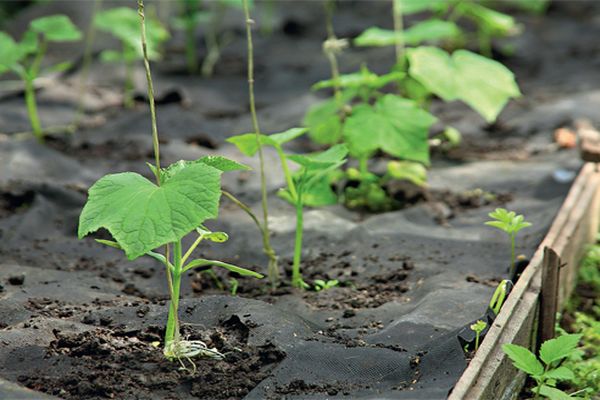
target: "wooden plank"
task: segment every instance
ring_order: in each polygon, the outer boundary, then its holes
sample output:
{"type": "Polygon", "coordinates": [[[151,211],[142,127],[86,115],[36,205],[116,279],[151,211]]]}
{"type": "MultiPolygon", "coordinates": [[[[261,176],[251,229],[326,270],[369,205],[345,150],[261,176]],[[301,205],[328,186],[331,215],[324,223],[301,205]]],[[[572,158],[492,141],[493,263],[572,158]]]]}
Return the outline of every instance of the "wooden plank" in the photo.
{"type": "Polygon", "coordinates": [[[514,382],[518,372],[510,363],[502,351],[501,344],[508,343],[515,343],[533,348],[536,341],[537,318],[541,280],[541,273],[543,258],[543,248],[548,247],[554,248],[562,260],[569,261],[569,268],[565,269],[565,285],[561,284],[561,291],[559,297],[559,307],[562,300],[572,289],[564,288],[573,284],[579,260],[587,244],[594,240],[598,227],[600,178],[595,164],[586,163],[580,172],[548,232],[502,308],[495,322],[483,341],[479,350],[455,386],[448,400],[473,399],[510,398],[505,389],[514,390],[514,382]]]}
{"type": "Polygon", "coordinates": [[[539,344],[547,340],[554,338],[556,319],[556,314],[558,310],[559,282],[559,277],[561,265],[561,261],[557,253],[549,247],[544,247],[544,256],[542,266],[542,283],[540,297],[539,333],[537,343],[539,349],[539,344]]]}

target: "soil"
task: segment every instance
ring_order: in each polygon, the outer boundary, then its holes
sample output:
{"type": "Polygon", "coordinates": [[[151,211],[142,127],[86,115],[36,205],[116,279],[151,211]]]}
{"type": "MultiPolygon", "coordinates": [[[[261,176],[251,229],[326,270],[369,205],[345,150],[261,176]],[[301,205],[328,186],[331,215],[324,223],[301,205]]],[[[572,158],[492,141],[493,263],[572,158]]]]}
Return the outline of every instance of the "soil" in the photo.
{"type": "MultiPolygon", "coordinates": [[[[99,246],[92,238],[110,238],[105,231],[81,241],[76,238],[77,219],[88,187],[103,174],[128,170],[150,175],[144,163],[153,159],[142,69],[136,70],[136,108],[126,111],[113,102],[120,97],[121,69],[94,61],[90,76],[90,92],[107,94],[86,106],[84,127],[69,135],[53,134],[44,147],[17,134],[28,129],[21,95],[0,96],[0,163],[5,166],[0,182],[0,397],[40,398],[42,393],[67,399],[213,399],[354,398],[445,399],[467,363],[456,337],[457,331],[483,313],[498,281],[506,276],[506,238],[481,224],[495,207],[504,206],[523,212],[535,225],[520,236],[519,251],[529,256],[541,241],[571,183],[554,179],[555,170],[576,172],[581,164],[574,150],[559,150],[553,143],[553,130],[585,116],[597,122],[600,102],[594,90],[600,80],[591,60],[600,23],[592,18],[599,5],[587,4],[587,14],[567,3],[556,2],[543,18],[517,13],[526,30],[515,41],[515,55],[502,60],[516,73],[525,98],[510,103],[497,124],[489,126],[462,104],[433,102],[434,114],[463,132],[464,142],[458,149],[435,149],[428,190],[411,190],[404,184],[389,189],[399,202],[397,209],[381,214],[347,210],[342,205],[307,211],[302,271],[307,282],[338,279],[340,285],[323,291],[299,291],[289,287],[294,220],[291,208],[274,194],[283,181],[277,171],[267,174],[274,246],[279,252],[284,281],[276,287],[216,270],[220,285],[205,273],[190,273],[183,282],[181,309],[184,338],[203,341],[227,355],[223,361],[194,359],[196,369],[185,359],[188,370],[178,370],[179,363],[166,361],[155,343],[162,340],[167,304],[164,269],[151,259],[127,262],[119,251],[99,246]],[[240,282],[236,297],[227,294],[231,277],[240,282]],[[4,380],[20,384],[17,388],[3,384],[4,380]]],[[[164,163],[218,153],[257,167],[256,161],[241,157],[224,139],[252,125],[246,112],[245,43],[238,14],[232,13],[224,23],[233,29],[235,40],[225,49],[212,79],[186,76],[181,59],[181,37],[175,35],[165,62],[153,64],[164,163]]],[[[308,90],[313,83],[328,76],[328,65],[320,50],[324,31],[320,3],[299,1],[278,9],[275,32],[270,37],[256,36],[258,113],[264,132],[275,132],[299,124],[307,107],[319,99],[308,90]]],[[[204,245],[195,255],[219,259],[265,272],[265,261],[255,228],[241,211],[224,200],[219,221],[210,221],[210,228],[230,232],[229,243],[204,245]]],[[[340,2],[335,21],[339,37],[354,37],[367,26],[389,26],[389,3],[357,1],[340,2]]],[[[48,125],[64,125],[72,120],[74,104],[70,96],[80,72],[76,69],[39,93],[41,120],[48,125]]],[[[85,2],[57,1],[30,7],[17,16],[9,28],[15,30],[38,13],[66,12],[84,27],[89,10],[85,2]]],[[[366,59],[373,70],[383,72],[394,62],[392,49],[351,49],[339,59],[345,73],[355,70],[366,59]]],[[[260,210],[257,174],[225,174],[224,186],[255,209],[260,210]]],[[[80,47],[50,48],[50,58],[82,53],[80,47]]],[[[304,138],[290,147],[291,152],[315,150],[304,138]]],[[[276,154],[266,151],[267,166],[276,165],[276,154]]],[[[96,51],[112,42],[100,36],[96,51]]]]}

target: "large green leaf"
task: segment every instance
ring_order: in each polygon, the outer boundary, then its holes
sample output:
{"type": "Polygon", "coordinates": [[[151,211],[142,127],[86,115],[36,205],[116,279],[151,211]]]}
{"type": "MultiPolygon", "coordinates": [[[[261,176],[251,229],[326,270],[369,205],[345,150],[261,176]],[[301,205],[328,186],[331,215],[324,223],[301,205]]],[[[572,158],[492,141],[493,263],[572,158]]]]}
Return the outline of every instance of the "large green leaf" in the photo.
{"type": "Polygon", "coordinates": [[[521,346],[512,344],[504,344],[502,347],[503,350],[513,362],[515,367],[535,377],[538,377],[542,375],[544,371],[544,367],[534,354],[527,349],[521,346]]]}
{"type": "Polygon", "coordinates": [[[568,335],[563,335],[556,338],[545,341],[540,348],[540,358],[547,364],[557,361],[570,355],[575,350],[582,335],[578,334],[566,334],[568,335]]]}
{"type": "Polygon", "coordinates": [[[381,47],[394,45],[397,41],[402,40],[407,45],[417,45],[424,42],[433,42],[448,39],[457,38],[461,33],[460,28],[453,22],[435,19],[431,19],[416,24],[405,30],[404,32],[397,34],[392,30],[383,29],[376,27],[369,28],[354,39],[354,44],[358,46],[381,47]]]}
{"type": "MultiPolygon", "coordinates": [[[[94,19],[94,24],[100,29],[113,35],[133,49],[138,58],[142,58],[142,52],[140,34],[140,18],[136,10],[126,7],[118,7],[103,11],[97,14],[94,19]]],[[[160,58],[159,45],[169,38],[169,33],[161,24],[157,19],[146,16],[146,23],[147,45],[148,55],[150,59],[156,59],[160,58]]]]}
{"type": "Polygon", "coordinates": [[[379,149],[395,157],[429,164],[428,134],[430,126],[437,121],[435,117],[420,108],[413,101],[389,94],[378,99],[374,106],[362,105],[355,107],[352,115],[346,120],[343,130],[343,134],[352,156],[358,158],[369,157],[379,149]]]}
{"type": "Polygon", "coordinates": [[[132,260],[162,245],[179,240],[207,219],[217,218],[220,195],[220,171],[203,163],[194,163],[179,170],[163,182],[160,187],[138,174],[129,172],[108,175],[100,179],[90,188],[88,200],[80,216],[78,233],[79,239],[101,228],[107,229],[125,252],[128,258],[132,260]]]}
{"type": "Polygon", "coordinates": [[[31,31],[44,35],[47,41],[59,42],[76,41],[81,39],[82,35],[80,31],[71,21],[66,15],[53,15],[36,19],[31,22],[30,27],[31,31]]]}
{"type": "Polygon", "coordinates": [[[7,34],[3,32],[0,32],[0,74],[5,72],[16,66],[20,59],[20,54],[19,47],[15,41],[7,34]]]}
{"type": "Polygon", "coordinates": [[[512,72],[501,64],[495,61],[465,50],[459,50],[450,55],[441,49],[433,47],[420,47],[407,50],[410,66],[409,72],[411,76],[422,84],[430,91],[447,101],[456,100],[462,100],[482,115],[489,122],[493,122],[510,98],[518,98],[521,94],[512,72]]]}

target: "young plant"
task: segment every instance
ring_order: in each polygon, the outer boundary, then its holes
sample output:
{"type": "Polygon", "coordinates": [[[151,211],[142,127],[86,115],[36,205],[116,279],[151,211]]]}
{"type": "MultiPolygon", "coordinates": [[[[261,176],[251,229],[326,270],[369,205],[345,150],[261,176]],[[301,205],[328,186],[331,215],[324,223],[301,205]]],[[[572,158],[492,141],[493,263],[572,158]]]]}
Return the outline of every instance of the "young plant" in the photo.
{"type": "Polygon", "coordinates": [[[280,196],[294,205],[296,210],[296,227],[294,253],[292,269],[292,286],[299,288],[310,288],[303,280],[300,269],[303,235],[303,214],[304,206],[309,205],[313,206],[322,204],[331,200],[331,189],[328,184],[322,185],[328,174],[343,164],[348,151],[346,145],[337,145],[332,147],[325,152],[307,155],[285,154],[282,145],[300,136],[306,132],[306,128],[293,128],[284,132],[268,135],[260,135],[258,144],[254,133],[248,133],[232,137],[226,140],[236,145],[241,152],[250,157],[254,156],[263,146],[270,146],[274,148],[279,156],[287,187],[280,191],[280,196]],[[300,169],[295,174],[291,173],[288,163],[288,159],[299,165],[300,169]]]}
{"type": "MultiPolygon", "coordinates": [[[[123,63],[125,67],[124,97],[123,104],[128,108],[132,108],[134,105],[133,90],[134,92],[134,82],[133,78],[135,61],[142,60],[143,56],[139,43],[139,24],[137,12],[133,9],[126,7],[118,7],[99,12],[94,19],[94,24],[98,29],[111,34],[120,41],[121,50],[104,50],[100,55],[102,61],[112,63],[123,63]]],[[[169,38],[169,33],[156,18],[148,18],[147,23],[149,28],[148,32],[147,45],[149,59],[156,60],[161,58],[161,52],[160,45],[169,38]]]]}
{"type": "Polygon", "coordinates": [[[38,114],[35,93],[35,80],[41,73],[66,70],[71,64],[67,62],[60,63],[42,70],[42,62],[46,52],[48,44],[52,42],[69,42],[81,40],[81,33],[66,15],[53,15],[36,19],[31,22],[28,29],[23,36],[20,42],[15,42],[6,32],[0,32],[0,74],[11,71],[18,75],[25,85],[25,99],[29,118],[33,133],[38,140],[43,143],[44,135],[38,114]]]}
{"type": "Polygon", "coordinates": [[[487,326],[487,323],[481,320],[477,320],[474,324],[470,325],[470,329],[474,332],[475,332],[476,337],[475,338],[475,351],[477,351],[479,347],[480,337],[481,333],[484,331],[487,326]]]}
{"type": "Polygon", "coordinates": [[[318,279],[314,281],[314,290],[317,292],[324,290],[331,289],[331,288],[339,286],[339,280],[336,279],[332,280],[326,280],[328,281],[318,279]]]}
{"type": "Polygon", "coordinates": [[[572,370],[564,366],[560,365],[562,361],[571,356],[577,349],[578,343],[581,338],[580,334],[569,334],[548,340],[542,344],[539,354],[539,358],[527,348],[518,345],[510,344],[504,344],[502,348],[504,352],[512,361],[515,367],[529,375],[536,383],[536,387],[532,388],[534,395],[534,400],[538,399],[542,396],[551,400],[558,399],[569,399],[573,397],[556,387],[558,381],[571,381],[574,377],[572,370]]]}
{"type": "Polygon", "coordinates": [[[78,231],[79,239],[102,228],[109,231],[115,241],[99,240],[103,244],[123,250],[128,259],[133,260],[146,254],[165,265],[171,301],[165,335],[164,354],[170,360],[188,359],[193,356],[202,355],[218,358],[223,357],[217,350],[208,348],[203,342],[180,340],[178,311],[181,280],[185,273],[196,268],[207,269],[215,265],[243,276],[262,278],[261,274],[233,265],[219,261],[192,257],[195,249],[204,240],[223,242],[228,236],[221,232],[212,232],[203,226],[204,220],[217,218],[221,193],[221,173],[248,168],[238,163],[219,156],[207,156],[195,161],[180,161],[161,169],[153,89],[147,51],[143,1],[137,0],[142,29],[142,49],[148,84],[148,94],[151,112],[155,165],[148,164],[155,176],[155,184],[137,173],[129,172],[107,175],[97,181],[89,190],[89,196],[80,216],[78,231]],[[191,232],[195,233],[196,239],[187,249],[183,250],[182,239],[191,232]],[[164,254],[155,250],[164,245],[164,254]]]}
{"type": "Polygon", "coordinates": [[[494,212],[487,214],[495,220],[491,221],[485,222],[486,225],[494,227],[504,232],[509,236],[511,244],[510,273],[511,280],[514,278],[515,270],[515,239],[517,234],[520,230],[531,226],[532,224],[526,221],[525,220],[523,215],[518,215],[514,212],[501,208],[497,208],[494,212]]]}

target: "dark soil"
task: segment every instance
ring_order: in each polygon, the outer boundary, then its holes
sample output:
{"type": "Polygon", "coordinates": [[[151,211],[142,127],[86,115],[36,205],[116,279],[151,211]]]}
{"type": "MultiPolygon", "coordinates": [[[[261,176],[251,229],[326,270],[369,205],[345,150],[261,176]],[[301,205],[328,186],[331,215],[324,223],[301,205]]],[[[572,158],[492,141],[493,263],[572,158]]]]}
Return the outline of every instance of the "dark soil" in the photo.
{"type": "MultiPolygon", "coordinates": [[[[462,130],[465,139],[459,148],[433,150],[432,184],[425,190],[399,181],[385,188],[398,203],[393,212],[378,215],[336,207],[307,211],[302,271],[306,282],[337,279],[340,285],[324,291],[299,291],[289,286],[294,218],[291,209],[274,195],[282,180],[269,174],[269,189],[274,245],[279,253],[284,282],[272,289],[266,283],[216,271],[220,285],[205,273],[190,273],[183,281],[181,315],[184,338],[204,341],[227,355],[224,361],[194,359],[196,369],[178,370],[179,363],[165,360],[160,347],[168,302],[164,268],[149,258],[127,262],[119,251],[99,246],[92,238],[110,238],[105,231],[81,241],[76,236],[77,219],[88,187],[103,174],[131,170],[150,176],[144,162],[152,160],[149,119],[144,87],[139,85],[136,108],[127,111],[108,103],[86,112],[85,126],[74,134],[50,136],[45,147],[10,136],[27,128],[20,95],[0,99],[1,136],[0,161],[7,167],[0,176],[0,377],[41,392],[67,399],[202,399],[365,398],[444,399],[465,366],[465,357],[456,340],[456,330],[483,313],[496,284],[505,275],[506,241],[482,224],[495,206],[514,207],[534,222],[534,227],[520,236],[520,252],[531,253],[538,246],[570,184],[553,181],[552,172],[558,168],[578,169],[576,154],[552,147],[552,130],[584,114],[577,111],[586,104],[596,116],[597,104],[587,99],[588,82],[598,83],[592,55],[582,49],[595,47],[594,22],[572,23],[581,13],[567,4],[554,6],[543,20],[518,14],[527,27],[514,57],[505,59],[527,93],[524,100],[511,103],[498,124],[490,126],[460,104],[434,104],[436,116],[462,130]],[[570,55],[543,41],[560,31],[570,55]],[[227,296],[231,277],[239,280],[238,297],[227,296]],[[561,101],[567,94],[572,108],[566,111],[561,101]]],[[[176,38],[165,61],[154,65],[163,163],[215,153],[238,159],[240,154],[224,141],[228,136],[247,131],[251,125],[246,111],[245,42],[235,14],[231,23],[236,40],[224,52],[213,79],[185,76],[176,38]]],[[[320,47],[325,33],[320,2],[291,2],[281,9],[272,37],[256,36],[258,114],[265,132],[281,131],[299,123],[307,106],[317,99],[307,94],[312,83],[328,77],[329,69],[320,47]]],[[[265,261],[256,229],[243,213],[224,202],[219,220],[210,227],[231,233],[227,244],[203,246],[196,255],[219,259],[265,272],[265,261]]],[[[389,2],[340,2],[335,21],[339,37],[352,37],[368,26],[389,26],[389,2]]],[[[393,51],[351,49],[339,59],[345,73],[356,70],[366,58],[374,71],[384,72],[393,62],[393,51]]],[[[258,211],[257,173],[225,174],[226,187],[258,211]]],[[[120,69],[94,62],[90,78],[91,88],[109,87],[117,98],[120,92],[120,69]]],[[[72,104],[50,97],[39,103],[42,121],[70,122],[72,104]]],[[[71,12],[79,16],[83,2],[54,2],[31,9],[71,12]]],[[[315,150],[305,139],[293,146],[294,152],[315,150]]],[[[275,161],[267,163],[270,173],[275,161]]]]}

